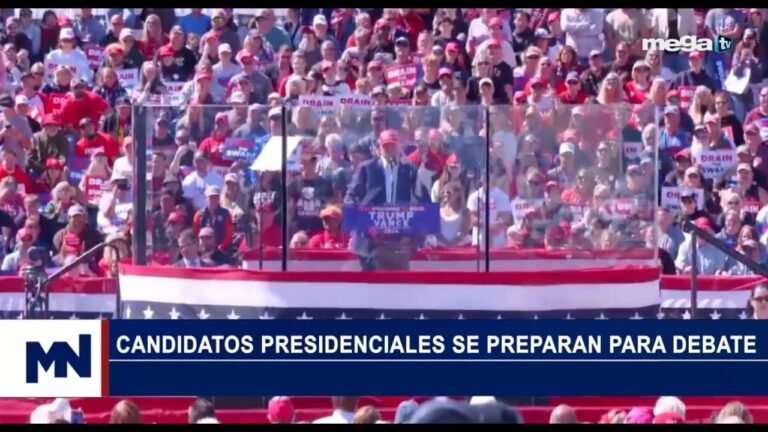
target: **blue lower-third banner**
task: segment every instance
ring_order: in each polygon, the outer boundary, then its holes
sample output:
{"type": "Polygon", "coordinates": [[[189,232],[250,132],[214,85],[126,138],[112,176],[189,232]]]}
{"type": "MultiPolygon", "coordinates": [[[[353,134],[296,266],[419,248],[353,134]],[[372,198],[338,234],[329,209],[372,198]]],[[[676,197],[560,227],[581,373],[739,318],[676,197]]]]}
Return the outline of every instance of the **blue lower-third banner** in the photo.
{"type": "Polygon", "coordinates": [[[540,396],[555,395],[765,395],[767,385],[761,379],[768,364],[768,326],[759,321],[609,321],[501,320],[495,321],[361,320],[158,321],[125,320],[109,322],[108,375],[110,396],[213,395],[224,396],[292,394],[297,395],[475,395],[479,394],[540,396]]]}

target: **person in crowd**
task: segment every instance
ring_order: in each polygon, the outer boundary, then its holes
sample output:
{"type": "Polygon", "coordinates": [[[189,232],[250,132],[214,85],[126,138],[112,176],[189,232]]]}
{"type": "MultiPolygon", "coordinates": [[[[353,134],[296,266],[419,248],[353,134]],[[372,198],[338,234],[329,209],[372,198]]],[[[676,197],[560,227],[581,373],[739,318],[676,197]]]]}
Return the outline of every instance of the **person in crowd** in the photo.
{"type": "Polygon", "coordinates": [[[207,186],[205,192],[206,205],[200,208],[193,218],[193,228],[195,233],[199,236],[200,230],[205,227],[211,227],[215,234],[215,243],[220,251],[224,252],[228,251],[233,241],[234,228],[231,214],[227,209],[221,206],[220,197],[221,193],[219,187],[215,186],[207,186]]]}
{"type": "Polygon", "coordinates": [[[98,231],[88,224],[87,217],[87,213],[84,207],[78,204],[73,204],[66,212],[68,219],[67,225],[55,234],[53,240],[53,248],[59,258],[60,262],[64,262],[68,256],[72,256],[76,257],[89,250],[103,241],[103,237],[98,231]]]}
{"type": "Polygon", "coordinates": [[[109,423],[112,424],[141,424],[141,414],[138,406],[129,400],[121,400],[113,407],[110,414],[109,423]]]}
{"type": "Polygon", "coordinates": [[[318,419],[313,422],[315,424],[346,424],[351,423],[354,418],[359,398],[351,396],[332,396],[331,401],[334,412],[329,416],[318,419]]]}

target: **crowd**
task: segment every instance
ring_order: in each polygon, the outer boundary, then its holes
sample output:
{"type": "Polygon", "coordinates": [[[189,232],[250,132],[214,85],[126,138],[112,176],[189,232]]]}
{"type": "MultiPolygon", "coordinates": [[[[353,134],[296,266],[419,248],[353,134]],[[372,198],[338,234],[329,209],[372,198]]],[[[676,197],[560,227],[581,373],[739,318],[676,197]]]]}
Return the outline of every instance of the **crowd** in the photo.
{"type": "MultiPolygon", "coordinates": [[[[760,264],[766,261],[768,214],[768,86],[768,27],[762,9],[453,9],[289,9],[279,18],[271,8],[243,17],[232,9],[194,10],[178,17],[173,9],[108,9],[103,17],[84,7],[71,16],[25,9],[3,17],[0,112],[0,218],[4,272],[17,272],[31,247],[49,251],[51,265],[64,265],[104,239],[131,239],[134,218],[146,218],[153,261],[185,267],[235,265],[243,250],[281,247],[352,250],[365,270],[406,269],[411,250],[427,248],[479,248],[623,250],[645,249],[660,254],[665,274],[691,272],[691,243],[680,222],[687,219],[760,264]],[[666,52],[643,48],[643,38],[716,37],[729,37],[735,46],[728,52],[666,52]],[[138,140],[147,147],[148,215],[134,215],[135,158],[133,147],[138,140]],[[290,147],[287,163],[281,163],[281,146],[290,147]]],[[[750,274],[749,268],[702,241],[697,262],[701,274],[750,274]]],[[[116,259],[131,252],[124,248],[74,270],[77,275],[112,274],[116,259]]]]}
{"type": "MultiPolygon", "coordinates": [[[[392,421],[384,421],[380,411],[372,405],[359,406],[359,397],[335,396],[331,398],[332,412],[327,416],[315,419],[310,423],[319,424],[371,424],[384,423],[407,424],[522,424],[526,420],[514,406],[490,396],[475,396],[467,400],[462,400],[443,397],[436,397],[420,403],[413,399],[403,401],[397,407],[392,421]]],[[[675,396],[664,396],[657,399],[654,407],[634,407],[630,409],[612,409],[600,417],[597,424],[673,424],[696,423],[738,424],[753,424],[753,416],[745,405],[738,401],[730,402],[706,419],[686,418],[686,404],[675,396]]],[[[30,424],[53,424],[82,423],[83,412],[72,408],[68,400],[60,398],[37,407],[30,416],[30,424]]],[[[297,421],[297,411],[290,397],[277,396],[270,399],[267,405],[267,420],[273,424],[309,423],[305,421],[297,421]]],[[[189,424],[219,424],[214,405],[209,399],[197,398],[188,408],[187,416],[189,424]]],[[[113,407],[109,420],[110,424],[142,424],[140,408],[131,400],[122,400],[113,407]]],[[[549,424],[566,424],[593,423],[578,419],[577,410],[567,405],[559,405],[551,410],[549,424]]]]}

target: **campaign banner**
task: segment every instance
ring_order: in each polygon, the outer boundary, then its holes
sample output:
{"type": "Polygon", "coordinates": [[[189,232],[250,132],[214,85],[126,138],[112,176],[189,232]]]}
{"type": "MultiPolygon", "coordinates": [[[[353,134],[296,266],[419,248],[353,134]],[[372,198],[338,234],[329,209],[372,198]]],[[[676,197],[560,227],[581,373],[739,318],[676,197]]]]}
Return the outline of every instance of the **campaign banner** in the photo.
{"type": "Polygon", "coordinates": [[[225,160],[236,161],[241,161],[249,163],[253,162],[261,151],[266,142],[271,137],[270,135],[266,135],[256,140],[241,138],[228,138],[223,145],[223,157],[225,160]]]}
{"type": "Polygon", "coordinates": [[[165,102],[172,105],[182,105],[184,102],[182,93],[182,89],[186,82],[166,82],[165,85],[166,91],[166,95],[164,95],[165,102]]]}
{"type": "Polygon", "coordinates": [[[385,80],[387,84],[398,83],[409,88],[413,88],[417,79],[418,73],[418,66],[414,63],[410,64],[402,65],[394,65],[387,67],[384,71],[385,80]]]}
{"type": "Polygon", "coordinates": [[[71,184],[79,184],[83,177],[85,171],[87,167],[90,162],[90,158],[83,158],[75,156],[71,156],[68,161],[68,178],[71,184]]]}
{"type": "Polygon", "coordinates": [[[644,143],[637,141],[624,141],[622,145],[624,158],[629,161],[638,161],[642,152],[644,148],[644,143]]]}
{"type": "Polygon", "coordinates": [[[102,197],[103,193],[109,184],[109,178],[92,176],[89,175],[84,177],[84,191],[88,203],[97,205],[102,197]]]}
{"type": "Polygon", "coordinates": [[[610,199],[605,202],[602,207],[605,212],[613,219],[620,219],[618,220],[626,219],[633,215],[640,210],[637,200],[630,198],[618,198],[616,199],[610,199]]]}
{"type": "Polygon", "coordinates": [[[697,163],[701,168],[703,177],[707,179],[715,179],[720,177],[728,170],[733,168],[738,164],[738,160],[735,149],[722,149],[720,150],[703,150],[699,152],[697,159],[697,163]]]}
{"type": "Polygon", "coordinates": [[[440,219],[439,206],[436,202],[416,205],[400,205],[396,204],[371,206],[345,205],[343,209],[343,219],[342,228],[345,233],[369,233],[374,235],[379,234],[424,235],[440,233],[440,219]]]}
{"type": "Polygon", "coordinates": [[[520,227],[522,222],[528,212],[538,209],[543,205],[544,201],[543,199],[529,199],[515,198],[511,203],[513,220],[516,227],[520,227]]]}
{"type": "Polygon", "coordinates": [[[691,86],[679,86],[677,89],[679,93],[680,97],[680,108],[685,111],[689,109],[691,102],[692,104],[693,96],[695,91],[695,87],[691,86]]]}
{"type": "Polygon", "coordinates": [[[321,115],[329,115],[334,113],[342,106],[365,108],[373,106],[373,101],[371,96],[354,94],[355,95],[322,96],[324,95],[303,95],[299,97],[299,106],[306,106],[312,108],[313,111],[321,115]]]}
{"type": "Polygon", "coordinates": [[[86,44],[83,50],[87,57],[90,65],[92,69],[98,70],[102,64],[104,60],[104,56],[105,48],[97,44],[86,44]]]}
{"type": "Polygon", "coordinates": [[[127,90],[132,90],[138,85],[139,81],[139,69],[135,68],[131,69],[120,69],[116,70],[117,77],[121,85],[127,90]]]}
{"type": "Polygon", "coordinates": [[[681,206],[680,196],[683,191],[693,191],[696,195],[697,208],[703,211],[705,202],[703,189],[699,188],[691,188],[677,187],[663,186],[661,189],[661,205],[670,209],[679,210],[681,206]]]}
{"type": "Polygon", "coordinates": [[[714,81],[716,89],[717,90],[723,89],[727,79],[729,67],[728,66],[728,61],[724,54],[716,51],[711,51],[707,53],[707,61],[709,68],[713,74],[714,81]]]}
{"type": "MultiPolygon", "coordinates": [[[[145,320],[110,320],[103,334],[104,383],[102,396],[187,396],[191,394],[225,394],[231,396],[289,394],[313,395],[348,394],[403,395],[510,394],[510,381],[498,378],[514,376],[513,392],[534,396],[599,394],[605,396],[628,396],[670,394],[682,396],[721,394],[764,395],[764,383],[743,376],[762,376],[768,356],[768,329],[757,320],[524,320],[310,320],[251,320],[244,326],[234,310],[229,320],[157,320],[148,306],[145,320]],[[338,379],[342,376],[376,376],[375,380],[338,379]],[[256,384],[242,377],[258,377],[256,384]]],[[[75,352],[66,358],[80,367],[73,335],[61,349],[75,352]]],[[[16,385],[7,387],[6,393],[18,392],[16,385]]],[[[6,333],[10,341],[16,333],[6,333]]]]}

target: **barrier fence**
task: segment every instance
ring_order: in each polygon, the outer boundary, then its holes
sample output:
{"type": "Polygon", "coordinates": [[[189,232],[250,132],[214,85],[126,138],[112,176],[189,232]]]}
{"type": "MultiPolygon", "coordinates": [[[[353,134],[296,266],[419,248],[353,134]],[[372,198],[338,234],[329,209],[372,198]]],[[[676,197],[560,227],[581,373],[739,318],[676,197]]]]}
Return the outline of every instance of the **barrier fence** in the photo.
{"type": "Polygon", "coordinates": [[[220,204],[228,208],[233,219],[232,229],[216,229],[219,248],[242,257],[248,269],[268,267],[288,271],[317,270],[319,261],[327,270],[445,270],[445,256],[461,254],[459,270],[487,272],[515,270],[515,262],[537,255],[534,249],[543,249],[562,258],[548,264],[569,268],[568,260],[584,261],[578,267],[647,263],[657,255],[653,221],[657,204],[655,159],[643,158],[643,145],[626,133],[633,111],[626,105],[564,105],[464,106],[430,107],[384,102],[375,97],[289,96],[285,105],[276,106],[143,104],[133,107],[136,179],[146,178],[147,182],[133,182],[133,246],[135,263],[170,262],[178,252],[177,239],[183,226],[168,225],[162,204],[165,180],[152,175],[162,166],[177,170],[180,187],[193,206],[173,209],[186,214],[208,206],[210,185],[220,188],[220,204]],[[326,259],[332,253],[345,259],[326,259]]]}

